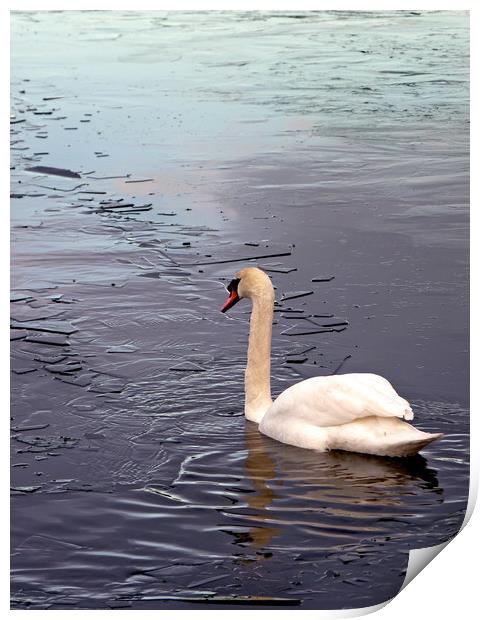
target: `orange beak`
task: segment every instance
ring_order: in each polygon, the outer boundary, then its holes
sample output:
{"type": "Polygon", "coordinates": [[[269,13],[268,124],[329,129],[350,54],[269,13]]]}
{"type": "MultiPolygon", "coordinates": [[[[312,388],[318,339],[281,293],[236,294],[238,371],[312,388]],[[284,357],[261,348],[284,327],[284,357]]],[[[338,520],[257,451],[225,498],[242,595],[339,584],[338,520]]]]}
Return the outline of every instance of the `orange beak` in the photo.
{"type": "Polygon", "coordinates": [[[229,297],[223,306],[222,305],[221,312],[223,313],[225,312],[237,303],[240,299],[236,290],[232,290],[229,297]]]}

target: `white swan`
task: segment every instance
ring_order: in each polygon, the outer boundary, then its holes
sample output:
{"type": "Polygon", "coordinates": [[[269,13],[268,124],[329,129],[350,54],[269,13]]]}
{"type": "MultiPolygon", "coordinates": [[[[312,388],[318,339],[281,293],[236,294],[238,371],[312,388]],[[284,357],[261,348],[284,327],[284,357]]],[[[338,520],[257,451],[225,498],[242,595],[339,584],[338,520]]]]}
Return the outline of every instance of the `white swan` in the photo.
{"type": "Polygon", "coordinates": [[[243,298],[252,299],[247,365],[245,375],[245,412],[246,418],[259,424],[260,432],[278,441],[300,447],[324,451],[335,449],[385,456],[400,457],[412,455],[443,435],[423,432],[404,421],[413,419],[413,413],[408,402],[399,396],[387,380],[377,375],[360,373],[309,378],[288,388],[272,402],[270,387],[270,360],[274,297],[274,290],[269,277],[261,269],[248,267],[237,272],[227,288],[230,296],[220,311],[225,312],[243,298]]]}

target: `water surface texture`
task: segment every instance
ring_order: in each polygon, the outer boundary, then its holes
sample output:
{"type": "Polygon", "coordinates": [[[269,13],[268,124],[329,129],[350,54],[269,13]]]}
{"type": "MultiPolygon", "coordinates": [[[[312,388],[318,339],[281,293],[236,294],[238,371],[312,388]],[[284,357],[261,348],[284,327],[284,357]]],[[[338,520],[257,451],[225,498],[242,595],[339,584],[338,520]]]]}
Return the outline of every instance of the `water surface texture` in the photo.
{"type": "Polygon", "coordinates": [[[435,545],[455,535],[463,519],[468,493],[468,14],[457,12],[181,13],[97,12],[31,12],[12,15],[12,218],[12,604],[14,608],[63,609],[173,609],[287,607],[326,609],[370,606],[393,597],[401,587],[410,549],[435,545]],[[446,435],[413,459],[387,459],[337,452],[322,454],[276,443],[243,418],[243,380],[248,332],[249,303],[238,304],[227,316],[218,312],[226,296],[224,287],[238,268],[258,264],[271,275],[277,296],[272,353],[272,388],[274,395],[304,377],[346,372],[376,372],[388,378],[413,405],[416,427],[446,435]]]}

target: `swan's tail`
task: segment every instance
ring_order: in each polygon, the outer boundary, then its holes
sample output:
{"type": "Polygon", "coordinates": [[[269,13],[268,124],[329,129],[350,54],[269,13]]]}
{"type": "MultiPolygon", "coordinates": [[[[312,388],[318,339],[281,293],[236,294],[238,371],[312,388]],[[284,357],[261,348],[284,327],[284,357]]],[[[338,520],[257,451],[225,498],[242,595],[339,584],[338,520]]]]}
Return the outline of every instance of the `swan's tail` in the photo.
{"type": "Polygon", "coordinates": [[[412,456],[416,454],[425,447],[432,442],[443,437],[443,433],[422,433],[423,437],[416,439],[404,440],[390,446],[384,456],[399,457],[405,457],[412,456]]]}
{"type": "Polygon", "coordinates": [[[389,418],[377,416],[366,417],[353,422],[328,428],[328,448],[345,450],[382,456],[397,457],[404,457],[413,456],[430,443],[442,437],[443,433],[428,433],[420,430],[403,420],[393,417],[389,418]]]}

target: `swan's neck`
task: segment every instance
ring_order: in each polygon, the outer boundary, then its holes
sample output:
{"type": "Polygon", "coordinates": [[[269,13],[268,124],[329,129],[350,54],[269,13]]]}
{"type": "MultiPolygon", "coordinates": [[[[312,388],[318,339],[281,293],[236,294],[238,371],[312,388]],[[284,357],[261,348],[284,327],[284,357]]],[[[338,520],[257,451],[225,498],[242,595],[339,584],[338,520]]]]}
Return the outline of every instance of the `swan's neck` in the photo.
{"type": "Polygon", "coordinates": [[[250,420],[259,423],[272,403],[270,387],[270,363],[272,328],[274,299],[272,291],[259,296],[252,297],[252,311],[251,315],[247,365],[245,375],[245,416],[250,420]]]}

